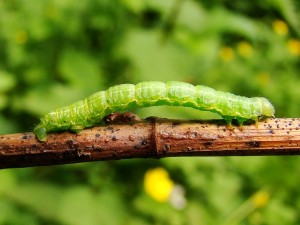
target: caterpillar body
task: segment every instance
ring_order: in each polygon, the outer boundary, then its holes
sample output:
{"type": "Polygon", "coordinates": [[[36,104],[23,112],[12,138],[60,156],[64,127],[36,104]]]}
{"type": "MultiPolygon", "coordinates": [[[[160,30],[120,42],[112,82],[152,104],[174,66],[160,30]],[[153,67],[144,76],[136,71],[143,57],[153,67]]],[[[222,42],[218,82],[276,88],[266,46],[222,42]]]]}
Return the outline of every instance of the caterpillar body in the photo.
{"type": "Polygon", "coordinates": [[[67,106],[56,109],[41,117],[40,122],[34,129],[34,133],[40,141],[46,141],[48,132],[63,130],[69,130],[77,133],[86,127],[91,127],[98,123],[107,115],[113,112],[117,112],[127,110],[133,107],[145,107],[165,105],[190,107],[201,110],[211,111],[219,114],[230,124],[233,119],[237,119],[240,124],[247,120],[259,121],[257,120],[264,117],[274,117],[275,111],[274,107],[266,98],[260,97],[249,98],[241,96],[234,95],[230,93],[217,91],[208,87],[200,85],[195,86],[191,84],[182,82],[172,81],[164,83],[157,81],[151,81],[135,84],[122,84],[111,87],[105,91],[98,92],[82,100],[67,106]]]}

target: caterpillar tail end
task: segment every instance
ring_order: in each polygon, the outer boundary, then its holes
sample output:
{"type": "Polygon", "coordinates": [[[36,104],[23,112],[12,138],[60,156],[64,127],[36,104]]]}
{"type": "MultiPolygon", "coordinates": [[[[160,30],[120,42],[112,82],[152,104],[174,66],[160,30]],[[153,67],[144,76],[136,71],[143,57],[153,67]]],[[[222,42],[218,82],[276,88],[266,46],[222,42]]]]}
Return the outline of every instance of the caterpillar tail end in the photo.
{"type": "Polygon", "coordinates": [[[43,128],[45,127],[40,124],[39,124],[34,128],[33,133],[35,134],[39,141],[46,141],[47,139],[47,129],[43,128]]]}

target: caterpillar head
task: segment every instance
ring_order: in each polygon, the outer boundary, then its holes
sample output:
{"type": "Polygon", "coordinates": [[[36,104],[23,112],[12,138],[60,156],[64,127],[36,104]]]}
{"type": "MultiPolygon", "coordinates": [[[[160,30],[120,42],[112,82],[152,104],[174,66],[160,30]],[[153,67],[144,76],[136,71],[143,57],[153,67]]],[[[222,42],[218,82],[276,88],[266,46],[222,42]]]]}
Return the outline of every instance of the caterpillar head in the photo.
{"type": "Polygon", "coordinates": [[[260,98],[261,102],[262,116],[267,117],[275,117],[275,111],[274,107],[270,102],[270,101],[265,98],[262,97],[260,98]]]}

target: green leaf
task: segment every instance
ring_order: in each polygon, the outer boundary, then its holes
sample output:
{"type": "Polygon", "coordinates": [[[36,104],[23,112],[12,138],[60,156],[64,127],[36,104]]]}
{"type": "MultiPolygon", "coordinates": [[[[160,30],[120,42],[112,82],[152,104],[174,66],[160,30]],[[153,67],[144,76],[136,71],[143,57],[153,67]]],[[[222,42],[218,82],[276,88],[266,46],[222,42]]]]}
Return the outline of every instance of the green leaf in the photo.
{"type": "Polygon", "coordinates": [[[79,87],[85,89],[93,90],[97,90],[102,82],[103,84],[102,74],[100,69],[100,65],[99,61],[95,58],[93,58],[89,55],[83,52],[77,51],[74,49],[65,49],[62,54],[59,63],[59,70],[62,78],[71,85],[75,87],[79,87]]]}
{"type": "Polygon", "coordinates": [[[56,207],[60,204],[61,192],[62,190],[52,185],[43,183],[33,183],[29,184],[24,184],[21,186],[16,186],[13,188],[7,189],[3,191],[6,197],[18,204],[23,205],[33,210],[40,216],[49,220],[54,220],[58,212],[58,208],[56,207]]]}
{"type": "Polygon", "coordinates": [[[10,118],[5,117],[0,114],[0,134],[5,134],[17,132],[20,132],[20,128],[19,125],[17,121],[10,118]]]}
{"type": "Polygon", "coordinates": [[[127,54],[132,61],[137,79],[132,80],[141,80],[145,81],[154,80],[166,81],[171,80],[183,80],[185,72],[185,70],[189,64],[188,57],[186,59],[184,52],[171,43],[163,41],[162,36],[157,32],[148,32],[144,31],[132,30],[128,35],[125,40],[124,49],[127,54]]]}
{"type": "Polygon", "coordinates": [[[16,184],[17,184],[16,179],[15,173],[11,170],[1,170],[0,173],[0,181],[1,179],[0,186],[0,200],[1,198],[3,193],[5,193],[7,189],[8,190],[12,188],[15,188],[16,184]]]}
{"type": "Polygon", "coordinates": [[[94,192],[90,189],[86,187],[80,186],[76,186],[78,187],[71,188],[66,191],[62,199],[62,203],[59,208],[60,208],[58,216],[65,224],[76,225],[96,225],[100,223],[104,225],[106,224],[108,225],[121,224],[123,217],[123,210],[118,194],[111,190],[104,190],[99,193],[94,192]]]}
{"type": "Polygon", "coordinates": [[[13,74],[10,73],[6,71],[0,70],[0,93],[3,92],[5,92],[11,90],[16,84],[16,79],[13,74]]]}

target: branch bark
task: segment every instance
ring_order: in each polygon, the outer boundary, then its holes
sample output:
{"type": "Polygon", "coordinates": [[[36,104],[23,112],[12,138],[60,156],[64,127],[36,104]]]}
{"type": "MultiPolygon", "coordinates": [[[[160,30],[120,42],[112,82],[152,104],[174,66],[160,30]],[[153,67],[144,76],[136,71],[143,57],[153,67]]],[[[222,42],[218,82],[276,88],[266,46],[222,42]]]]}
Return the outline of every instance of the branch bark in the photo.
{"type": "Polygon", "coordinates": [[[79,135],[67,132],[53,134],[49,134],[47,142],[39,142],[33,133],[20,133],[16,134],[0,135],[0,168],[9,168],[39,166],[106,160],[113,160],[129,158],[158,158],[180,156],[249,156],[256,155],[260,156],[265,155],[300,155],[300,118],[282,118],[270,119],[258,123],[258,125],[246,125],[242,127],[234,127],[230,130],[222,120],[206,121],[182,121],[153,118],[147,121],[143,121],[131,124],[116,124],[92,128],[83,130],[79,135]]]}

